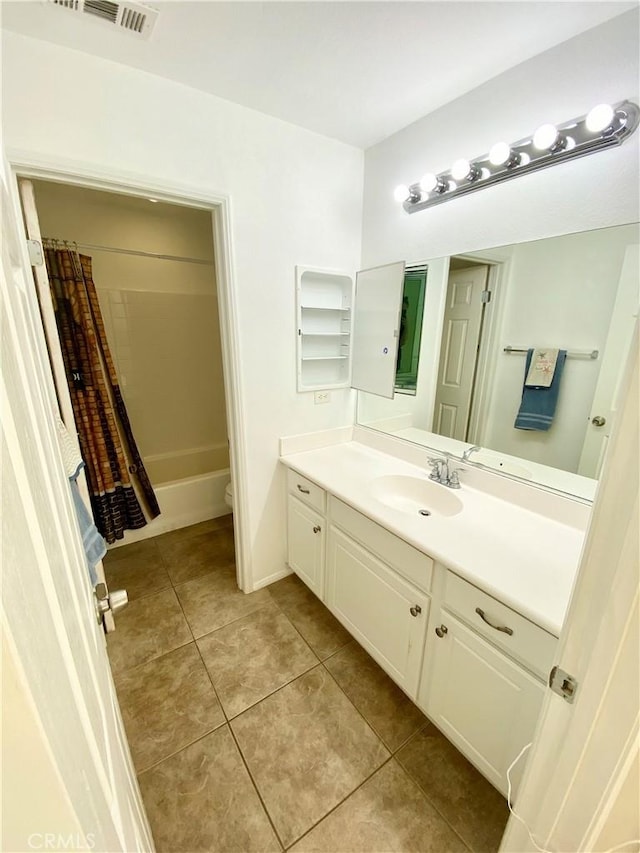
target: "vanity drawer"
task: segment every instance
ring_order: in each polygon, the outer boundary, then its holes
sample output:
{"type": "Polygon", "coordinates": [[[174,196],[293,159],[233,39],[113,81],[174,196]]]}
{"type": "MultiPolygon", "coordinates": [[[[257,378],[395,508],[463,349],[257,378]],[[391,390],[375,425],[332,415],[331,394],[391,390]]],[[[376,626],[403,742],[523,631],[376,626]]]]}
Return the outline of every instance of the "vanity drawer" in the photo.
{"type": "Polygon", "coordinates": [[[431,589],[433,570],[433,560],[384,528],[336,498],[332,496],[329,503],[330,520],[341,528],[353,538],[384,561],[389,566],[420,589],[428,593],[431,589]]]}
{"type": "Polygon", "coordinates": [[[444,605],[459,615],[479,633],[520,661],[546,681],[552,666],[558,639],[502,603],[451,572],[447,570],[445,582],[444,605]]]}
{"type": "Polygon", "coordinates": [[[288,491],[295,496],[320,512],[324,515],[326,503],[325,491],[315,484],[291,469],[288,469],[287,477],[288,491]]]}

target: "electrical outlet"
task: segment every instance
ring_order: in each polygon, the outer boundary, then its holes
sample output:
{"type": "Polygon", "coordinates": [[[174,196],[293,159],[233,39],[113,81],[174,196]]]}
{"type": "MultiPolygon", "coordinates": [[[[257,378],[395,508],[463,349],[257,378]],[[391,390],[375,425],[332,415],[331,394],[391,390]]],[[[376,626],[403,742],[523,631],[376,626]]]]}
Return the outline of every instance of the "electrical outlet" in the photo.
{"type": "Polygon", "coordinates": [[[324,404],[330,402],[330,391],[315,391],[314,394],[314,404],[324,404]]]}

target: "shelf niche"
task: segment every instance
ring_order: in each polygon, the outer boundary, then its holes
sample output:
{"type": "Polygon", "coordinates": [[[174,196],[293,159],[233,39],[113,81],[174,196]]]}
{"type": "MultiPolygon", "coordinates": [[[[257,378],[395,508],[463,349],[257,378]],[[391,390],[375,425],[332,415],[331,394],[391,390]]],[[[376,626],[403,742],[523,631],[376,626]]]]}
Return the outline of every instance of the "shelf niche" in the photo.
{"type": "Polygon", "coordinates": [[[323,270],[297,265],[296,272],[297,338],[297,390],[301,392],[346,387],[350,386],[350,350],[353,292],[353,278],[345,273],[323,270]]]}

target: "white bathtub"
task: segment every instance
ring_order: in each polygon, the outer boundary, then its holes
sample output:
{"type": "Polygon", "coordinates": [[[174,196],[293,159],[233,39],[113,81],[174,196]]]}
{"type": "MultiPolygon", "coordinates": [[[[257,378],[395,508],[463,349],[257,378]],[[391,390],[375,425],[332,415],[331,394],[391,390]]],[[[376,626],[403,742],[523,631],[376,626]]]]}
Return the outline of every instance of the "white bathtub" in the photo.
{"type": "Polygon", "coordinates": [[[140,530],[127,530],[123,539],[108,548],[114,548],[140,541],[172,530],[231,513],[224,499],[225,488],[231,478],[229,468],[153,486],[162,513],[140,530]]]}

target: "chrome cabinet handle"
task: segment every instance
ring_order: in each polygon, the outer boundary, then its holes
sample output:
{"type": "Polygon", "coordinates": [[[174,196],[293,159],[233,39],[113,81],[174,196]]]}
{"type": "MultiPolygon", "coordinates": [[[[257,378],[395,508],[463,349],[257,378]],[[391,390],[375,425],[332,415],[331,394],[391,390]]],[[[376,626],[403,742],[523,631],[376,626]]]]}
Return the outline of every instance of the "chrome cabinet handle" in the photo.
{"type": "Polygon", "coordinates": [[[496,630],[504,633],[510,636],[514,634],[513,629],[508,627],[495,624],[488,619],[484,612],[481,608],[477,607],[475,611],[481,618],[488,625],[496,630]]]}
{"type": "Polygon", "coordinates": [[[297,484],[297,489],[302,493],[306,494],[310,494],[310,490],[304,488],[299,484],[297,484]]]}
{"type": "Polygon", "coordinates": [[[442,638],[448,633],[448,629],[446,625],[442,624],[438,627],[436,627],[435,631],[436,635],[440,638],[442,638]]]}
{"type": "Polygon", "coordinates": [[[417,605],[410,607],[410,612],[413,617],[417,617],[422,611],[422,609],[420,605],[417,605]]]}
{"type": "Polygon", "coordinates": [[[318,533],[321,531],[321,527],[316,525],[316,526],[313,527],[313,532],[317,534],[318,533]]]}

